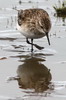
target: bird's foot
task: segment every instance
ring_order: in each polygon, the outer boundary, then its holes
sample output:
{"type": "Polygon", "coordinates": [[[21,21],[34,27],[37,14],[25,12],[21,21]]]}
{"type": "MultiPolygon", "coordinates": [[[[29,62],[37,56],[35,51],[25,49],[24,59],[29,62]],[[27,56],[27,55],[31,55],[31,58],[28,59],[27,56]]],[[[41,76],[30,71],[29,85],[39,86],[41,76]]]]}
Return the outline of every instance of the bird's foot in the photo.
{"type": "Polygon", "coordinates": [[[35,47],[40,50],[44,49],[44,47],[42,47],[36,44],[34,44],[35,47]]]}

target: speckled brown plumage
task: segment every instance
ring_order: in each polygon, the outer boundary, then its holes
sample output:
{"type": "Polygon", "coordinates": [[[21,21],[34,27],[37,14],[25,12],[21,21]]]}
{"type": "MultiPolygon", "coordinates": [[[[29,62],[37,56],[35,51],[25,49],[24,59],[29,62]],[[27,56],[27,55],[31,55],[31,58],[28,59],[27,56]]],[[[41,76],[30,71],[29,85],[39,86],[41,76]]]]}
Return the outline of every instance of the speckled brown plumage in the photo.
{"type": "Polygon", "coordinates": [[[50,44],[48,34],[51,28],[51,22],[48,14],[45,10],[41,9],[27,9],[23,10],[19,10],[18,13],[18,23],[17,27],[20,32],[28,39],[28,38],[33,39],[40,38],[46,36],[47,36],[49,44],[50,44]]]}

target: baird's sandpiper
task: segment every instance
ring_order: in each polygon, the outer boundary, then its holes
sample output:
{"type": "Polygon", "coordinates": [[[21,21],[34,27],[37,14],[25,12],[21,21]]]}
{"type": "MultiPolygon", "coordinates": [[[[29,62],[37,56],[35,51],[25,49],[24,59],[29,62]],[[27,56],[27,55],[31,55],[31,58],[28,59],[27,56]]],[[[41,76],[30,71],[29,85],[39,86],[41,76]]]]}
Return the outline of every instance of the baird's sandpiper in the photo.
{"type": "Polygon", "coordinates": [[[38,45],[33,43],[33,39],[36,39],[41,38],[45,36],[46,36],[49,44],[50,45],[49,35],[48,34],[51,28],[51,23],[49,15],[45,10],[37,8],[34,8],[32,9],[18,10],[18,21],[17,28],[26,38],[26,42],[29,44],[31,44],[31,51],[33,51],[33,46],[34,46],[39,49],[43,49],[43,47],[38,46],[38,45]],[[30,43],[28,39],[29,39],[30,37],[31,41],[30,43]]]}

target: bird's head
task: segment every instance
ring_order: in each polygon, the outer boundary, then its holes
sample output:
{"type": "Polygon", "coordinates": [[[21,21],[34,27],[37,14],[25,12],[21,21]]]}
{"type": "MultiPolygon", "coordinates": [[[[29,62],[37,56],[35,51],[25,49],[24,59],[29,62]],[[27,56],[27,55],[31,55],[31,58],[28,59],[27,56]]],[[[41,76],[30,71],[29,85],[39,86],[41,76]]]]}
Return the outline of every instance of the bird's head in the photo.
{"type": "Polygon", "coordinates": [[[18,10],[18,22],[19,26],[21,26],[24,19],[24,11],[22,10],[18,10]]]}

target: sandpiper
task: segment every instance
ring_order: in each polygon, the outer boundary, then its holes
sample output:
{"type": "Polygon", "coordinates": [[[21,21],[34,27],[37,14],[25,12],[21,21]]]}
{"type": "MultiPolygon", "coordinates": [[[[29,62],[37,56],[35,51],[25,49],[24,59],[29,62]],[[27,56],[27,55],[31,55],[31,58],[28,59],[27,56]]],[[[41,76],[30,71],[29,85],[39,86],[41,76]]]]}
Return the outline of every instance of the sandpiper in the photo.
{"type": "Polygon", "coordinates": [[[51,28],[51,22],[49,16],[49,15],[45,10],[37,8],[34,8],[32,9],[18,10],[18,19],[17,28],[26,38],[26,42],[29,44],[31,44],[31,52],[33,52],[33,46],[34,46],[39,49],[43,49],[43,47],[38,46],[38,45],[33,43],[33,39],[36,39],[41,38],[45,36],[47,37],[49,45],[50,45],[49,35],[48,34],[51,28]],[[27,39],[31,39],[31,43],[29,40],[27,39]]]}

